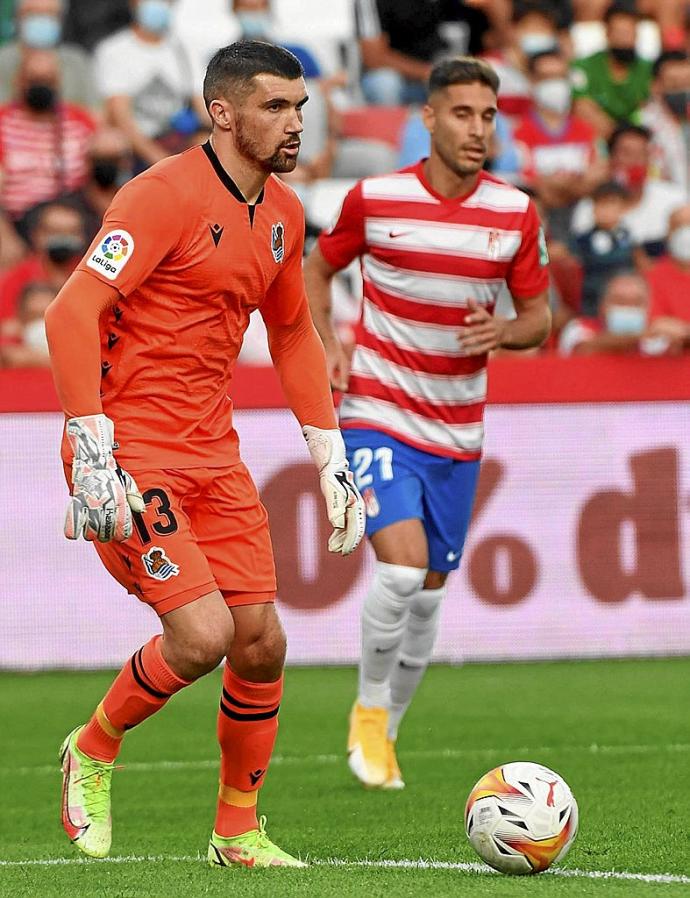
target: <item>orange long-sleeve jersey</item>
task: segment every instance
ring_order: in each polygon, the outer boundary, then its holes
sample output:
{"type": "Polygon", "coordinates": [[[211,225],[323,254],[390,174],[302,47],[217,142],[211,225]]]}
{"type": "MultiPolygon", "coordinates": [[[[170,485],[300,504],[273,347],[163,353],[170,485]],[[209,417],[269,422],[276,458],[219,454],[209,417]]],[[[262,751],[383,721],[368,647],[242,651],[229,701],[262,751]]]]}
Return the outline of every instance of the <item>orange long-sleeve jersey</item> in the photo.
{"type": "MultiPolygon", "coordinates": [[[[119,462],[131,468],[180,468],[226,466],[238,458],[238,439],[232,424],[231,379],[250,313],[258,308],[267,325],[272,356],[290,405],[300,423],[326,428],[336,427],[323,350],[311,322],[301,269],[304,231],[303,209],[291,189],[271,175],[254,207],[248,205],[208,144],[163,161],[122,187],[105,216],[103,226],[75,273],[48,310],[46,321],[56,387],[67,417],[105,412],[115,423],[119,462]]],[[[63,458],[69,456],[69,447],[63,444],[63,458]]]]}

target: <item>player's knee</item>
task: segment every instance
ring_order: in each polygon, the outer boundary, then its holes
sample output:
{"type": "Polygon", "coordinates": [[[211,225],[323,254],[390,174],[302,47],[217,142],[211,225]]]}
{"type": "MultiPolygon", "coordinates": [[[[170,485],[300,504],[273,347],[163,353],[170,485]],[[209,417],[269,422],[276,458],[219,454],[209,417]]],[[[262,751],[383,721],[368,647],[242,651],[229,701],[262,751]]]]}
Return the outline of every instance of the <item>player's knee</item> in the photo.
{"type": "Polygon", "coordinates": [[[221,662],[225,656],[232,637],[232,629],[221,627],[196,628],[195,630],[186,632],[182,641],[166,637],[171,667],[186,679],[193,680],[215,669],[221,662]]]}
{"type": "Polygon", "coordinates": [[[416,593],[422,588],[427,573],[427,569],[377,562],[377,577],[382,586],[396,596],[407,599],[416,593]]]}
{"type": "Polygon", "coordinates": [[[245,636],[242,640],[236,640],[232,648],[232,666],[242,678],[254,682],[270,682],[277,679],[280,675],[284,665],[287,645],[285,634],[279,621],[276,617],[270,624],[261,630],[245,636]]]}

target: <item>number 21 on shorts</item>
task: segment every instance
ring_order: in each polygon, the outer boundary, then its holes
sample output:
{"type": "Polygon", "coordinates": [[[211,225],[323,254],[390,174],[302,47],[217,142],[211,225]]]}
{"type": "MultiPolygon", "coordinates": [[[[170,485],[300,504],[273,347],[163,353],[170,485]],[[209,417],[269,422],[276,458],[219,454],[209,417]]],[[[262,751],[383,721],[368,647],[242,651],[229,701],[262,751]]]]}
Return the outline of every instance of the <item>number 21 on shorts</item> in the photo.
{"type": "Polygon", "coordinates": [[[369,471],[373,463],[379,465],[379,476],[382,481],[389,481],[393,479],[393,450],[389,447],[379,447],[374,450],[366,447],[355,449],[353,456],[354,477],[357,486],[360,490],[372,484],[374,477],[369,471]]]}

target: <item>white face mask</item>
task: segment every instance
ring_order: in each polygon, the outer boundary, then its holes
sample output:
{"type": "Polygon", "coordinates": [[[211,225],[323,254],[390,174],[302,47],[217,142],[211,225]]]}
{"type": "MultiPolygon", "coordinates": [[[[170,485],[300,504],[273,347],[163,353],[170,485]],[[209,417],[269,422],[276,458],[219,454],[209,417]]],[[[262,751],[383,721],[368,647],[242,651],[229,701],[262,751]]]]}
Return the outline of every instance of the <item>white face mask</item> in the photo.
{"type": "Polygon", "coordinates": [[[520,47],[523,53],[527,56],[533,56],[539,53],[557,49],[557,42],[554,36],[543,32],[526,32],[520,36],[519,41],[520,47]]]}
{"type": "Polygon", "coordinates": [[[671,256],[675,259],[680,262],[686,263],[690,262],[690,225],[685,225],[673,231],[668,239],[668,249],[671,256]]]}
{"type": "Polygon", "coordinates": [[[632,306],[620,305],[612,305],[605,312],[607,330],[612,334],[621,335],[639,335],[643,333],[645,329],[647,321],[647,313],[645,308],[632,306]]]}
{"type": "Polygon", "coordinates": [[[570,108],[571,102],[571,87],[569,81],[563,78],[549,78],[538,83],[534,86],[533,93],[534,98],[537,105],[551,112],[562,114],[567,112],[570,108]]]}
{"type": "Polygon", "coordinates": [[[25,345],[33,349],[44,353],[48,356],[48,346],[45,329],[44,321],[40,318],[27,324],[23,330],[23,340],[25,345]]]}

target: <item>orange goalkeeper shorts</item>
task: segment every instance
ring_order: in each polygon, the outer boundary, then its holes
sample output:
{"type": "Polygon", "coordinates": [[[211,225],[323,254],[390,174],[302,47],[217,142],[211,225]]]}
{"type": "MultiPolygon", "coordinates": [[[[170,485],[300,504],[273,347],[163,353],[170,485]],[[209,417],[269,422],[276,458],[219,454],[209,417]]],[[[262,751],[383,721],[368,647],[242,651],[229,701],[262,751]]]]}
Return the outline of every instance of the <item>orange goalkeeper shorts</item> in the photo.
{"type": "Polygon", "coordinates": [[[276,576],[267,514],[249,472],[242,462],[228,468],[200,468],[181,470],[131,471],[146,502],[145,513],[134,516],[133,534],[126,542],[94,543],[103,565],[124,588],[162,615],[191,602],[215,590],[220,590],[229,606],[269,602],[275,600],[276,576]]]}

